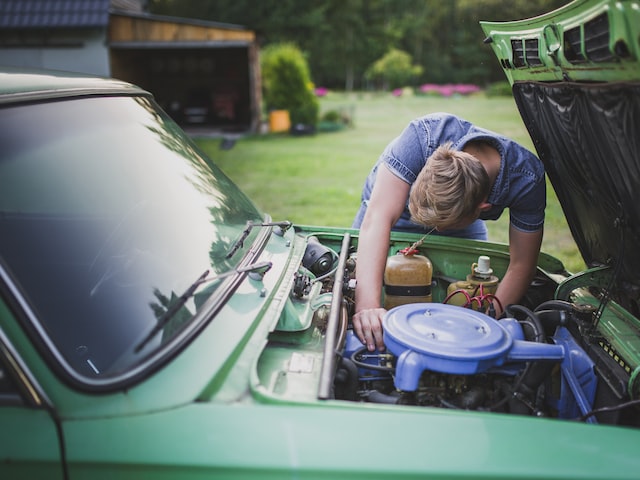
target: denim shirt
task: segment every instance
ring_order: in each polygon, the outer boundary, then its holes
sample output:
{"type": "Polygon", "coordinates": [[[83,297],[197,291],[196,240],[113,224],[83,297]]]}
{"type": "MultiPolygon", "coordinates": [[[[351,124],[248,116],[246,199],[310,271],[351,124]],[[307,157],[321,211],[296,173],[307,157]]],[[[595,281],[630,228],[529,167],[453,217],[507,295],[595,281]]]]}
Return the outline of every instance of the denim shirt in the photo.
{"type": "MultiPolygon", "coordinates": [[[[445,113],[435,113],[413,120],[400,135],[388,144],[367,178],[362,193],[362,201],[360,209],[354,220],[353,227],[359,228],[365,213],[378,170],[383,163],[394,174],[408,184],[412,185],[434,151],[441,145],[450,141],[454,149],[461,150],[469,141],[480,141],[488,143],[498,151],[501,159],[500,170],[492,186],[487,202],[493,206],[488,210],[481,212],[480,220],[496,220],[500,217],[505,208],[509,208],[511,226],[525,232],[535,232],[542,228],[544,221],[544,212],[546,205],[546,189],[544,168],[541,161],[532,153],[517,143],[501,135],[476,126],[456,116],[445,113]]],[[[464,229],[439,233],[451,236],[486,239],[486,228],[482,221],[478,221],[464,229]]],[[[414,232],[426,232],[431,229],[411,221],[407,198],[404,211],[393,229],[414,232]]]]}

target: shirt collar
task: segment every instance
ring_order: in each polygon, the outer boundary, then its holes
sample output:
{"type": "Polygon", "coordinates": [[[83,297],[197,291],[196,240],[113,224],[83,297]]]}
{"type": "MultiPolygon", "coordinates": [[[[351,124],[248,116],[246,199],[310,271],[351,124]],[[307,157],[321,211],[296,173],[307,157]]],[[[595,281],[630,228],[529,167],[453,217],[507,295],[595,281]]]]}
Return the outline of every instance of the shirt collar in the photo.
{"type": "Polygon", "coordinates": [[[501,203],[500,201],[508,191],[508,183],[504,182],[505,177],[504,173],[506,166],[504,147],[500,141],[492,135],[482,132],[471,132],[461,138],[452,146],[457,150],[461,151],[467,143],[474,141],[481,141],[489,144],[497,150],[500,156],[500,168],[495,180],[492,185],[487,201],[487,202],[495,205],[501,203]]]}

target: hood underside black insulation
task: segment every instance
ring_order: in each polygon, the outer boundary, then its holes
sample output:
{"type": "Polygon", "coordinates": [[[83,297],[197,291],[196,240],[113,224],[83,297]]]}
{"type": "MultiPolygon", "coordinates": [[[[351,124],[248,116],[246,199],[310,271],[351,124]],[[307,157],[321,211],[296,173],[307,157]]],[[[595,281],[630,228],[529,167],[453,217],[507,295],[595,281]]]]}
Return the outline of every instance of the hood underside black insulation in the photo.
{"type": "Polygon", "coordinates": [[[616,295],[635,303],[640,283],[640,83],[595,84],[526,82],[513,84],[513,92],[518,108],[561,204],[575,240],[588,267],[606,265],[616,267],[616,295]]]}

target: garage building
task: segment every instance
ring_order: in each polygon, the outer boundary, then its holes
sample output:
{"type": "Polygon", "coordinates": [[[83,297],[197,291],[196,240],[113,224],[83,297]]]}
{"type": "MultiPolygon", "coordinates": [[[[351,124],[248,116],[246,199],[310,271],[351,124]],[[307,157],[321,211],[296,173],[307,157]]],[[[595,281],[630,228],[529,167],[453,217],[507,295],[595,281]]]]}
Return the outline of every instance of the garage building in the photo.
{"type": "Polygon", "coordinates": [[[261,86],[257,43],[254,32],[238,25],[147,14],[142,0],[0,0],[0,65],[55,69],[109,76],[132,82],[152,92],[160,104],[183,126],[207,132],[237,132],[256,131],[260,121],[261,86]]]}

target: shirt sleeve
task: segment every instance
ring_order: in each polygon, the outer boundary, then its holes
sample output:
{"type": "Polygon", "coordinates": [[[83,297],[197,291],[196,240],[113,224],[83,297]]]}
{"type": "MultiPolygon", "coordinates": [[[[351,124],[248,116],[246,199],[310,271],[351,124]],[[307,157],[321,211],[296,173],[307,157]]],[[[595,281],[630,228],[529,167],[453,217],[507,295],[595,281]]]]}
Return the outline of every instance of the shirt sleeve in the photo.
{"type": "Polygon", "coordinates": [[[544,175],[535,181],[527,183],[530,187],[519,195],[511,205],[509,209],[510,211],[510,222],[516,229],[526,232],[532,232],[539,231],[544,225],[546,202],[546,184],[544,175]]]}
{"type": "Polygon", "coordinates": [[[424,166],[428,155],[425,148],[427,144],[423,137],[424,133],[420,136],[420,131],[415,122],[411,122],[398,137],[393,140],[385,149],[381,155],[382,161],[393,174],[410,185],[414,183],[418,175],[424,166]]]}

